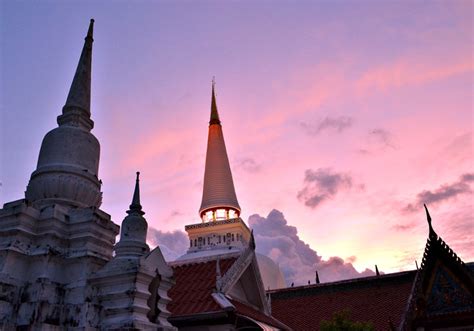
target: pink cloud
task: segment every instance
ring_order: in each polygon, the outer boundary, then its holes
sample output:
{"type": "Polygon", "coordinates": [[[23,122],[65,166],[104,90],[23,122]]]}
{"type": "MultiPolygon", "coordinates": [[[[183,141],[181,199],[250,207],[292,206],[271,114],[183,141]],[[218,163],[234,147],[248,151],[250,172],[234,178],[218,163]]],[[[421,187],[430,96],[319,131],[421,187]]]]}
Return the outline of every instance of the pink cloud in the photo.
{"type": "Polygon", "coordinates": [[[468,73],[473,71],[472,60],[464,60],[460,62],[456,61],[449,63],[434,63],[425,58],[421,59],[401,58],[389,64],[376,67],[370,69],[361,76],[359,80],[355,83],[358,96],[365,95],[374,91],[379,91],[386,92],[388,89],[421,84],[450,77],[456,75],[468,73]]]}

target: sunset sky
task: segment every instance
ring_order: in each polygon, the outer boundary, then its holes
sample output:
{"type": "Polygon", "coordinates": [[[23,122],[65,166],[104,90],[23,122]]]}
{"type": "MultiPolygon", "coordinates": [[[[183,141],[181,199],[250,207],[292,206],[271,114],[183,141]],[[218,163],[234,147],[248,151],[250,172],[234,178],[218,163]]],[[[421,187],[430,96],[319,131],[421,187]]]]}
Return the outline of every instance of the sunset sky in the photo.
{"type": "Polygon", "coordinates": [[[22,198],[31,173],[35,168],[42,138],[53,128],[65,102],[91,17],[95,19],[92,84],[92,117],[95,122],[94,134],[101,143],[100,177],[104,183],[102,208],[120,225],[131,200],[135,171],[141,171],[142,204],[150,227],[165,232],[184,229],[184,225],[199,222],[198,209],[201,201],[212,79],[215,75],[217,102],[243,220],[255,214],[250,225],[261,226],[256,238],[283,267],[291,267],[282,255],[285,249],[268,249],[286,235],[283,229],[276,240],[265,229],[275,224],[295,226],[298,240],[305,242],[326,262],[337,256],[360,271],[377,266],[384,272],[412,269],[421,259],[428,231],[422,203],[429,206],[435,230],[465,262],[474,261],[474,245],[473,34],[473,1],[176,1],[100,1],[2,1],[0,5],[0,74],[1,140],[0,204],[22,198]]]}

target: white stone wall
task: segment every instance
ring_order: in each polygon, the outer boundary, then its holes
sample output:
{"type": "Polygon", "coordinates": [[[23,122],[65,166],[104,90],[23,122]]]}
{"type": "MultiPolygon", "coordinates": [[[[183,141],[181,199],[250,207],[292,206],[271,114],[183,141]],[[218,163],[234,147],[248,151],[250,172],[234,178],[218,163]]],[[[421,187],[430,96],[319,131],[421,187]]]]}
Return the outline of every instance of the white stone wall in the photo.
{"type": "Polygon", "coordinates": [[[29,205],[23,199],[5,205],[0,211],[0,330],[15,330],[19,326],[28,326],[35,330],[102,330],[130,328],[149,330],[171,330],[175,329],[166,321],[169,314],[166,309],[166,305],[169,301],[167,291],[172,285],[172,271],[166,264],[158,248],[143,256],[120,258],[113,258],[113,250],[119,227],[112,222],[109,215],[96,208],[70,208],[59,205],[53,205],[39,210],[29,205]],[[150,285],[154,280],[154,300],[150,301],[159,309],[152,323],[148,317],[149,311],[150,285]]]}

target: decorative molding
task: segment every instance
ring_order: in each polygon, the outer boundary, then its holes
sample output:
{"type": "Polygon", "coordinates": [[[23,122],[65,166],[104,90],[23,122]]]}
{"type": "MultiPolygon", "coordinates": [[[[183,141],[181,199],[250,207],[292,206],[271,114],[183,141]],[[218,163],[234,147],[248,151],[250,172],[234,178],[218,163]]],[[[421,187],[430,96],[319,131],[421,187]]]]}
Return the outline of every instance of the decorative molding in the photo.
{"type": "Polygon", "coordinates": [[[223,293],[227,293],[230,289],[240,277],[245,270],[250,264],[252,260],[252,255],[254,252],[251,248],[247,248],[237,259],[227,271],[220,279],[216,281],[216,288],[221,289],[223,293]]]}
{"type": "Polygon", "coordinates": [[[243,223],[248,230],[247,226],[240,217],[239,218],[217,221],[212,221],[188,225],[185,226],[185,231],[189,230],[194,229],[212,227],[217,226],[225,224],[234,224],[243,223]]]}

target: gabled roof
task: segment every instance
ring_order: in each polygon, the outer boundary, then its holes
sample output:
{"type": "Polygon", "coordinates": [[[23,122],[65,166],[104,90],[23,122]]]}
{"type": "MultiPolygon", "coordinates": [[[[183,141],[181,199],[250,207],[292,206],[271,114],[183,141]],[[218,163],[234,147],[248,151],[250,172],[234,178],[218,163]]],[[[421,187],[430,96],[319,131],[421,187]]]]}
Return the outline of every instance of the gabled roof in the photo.
{"type": "Polygon", "coordinates": [[[422,327],[430,329],[436,327],[449,329],[474,325],[474,264],[465,264],[443,240],[436,233],[431,224],[431,218],[427,209],[426,210],[429,227],[429,234],[420,270],[397,273],[330,283],[312,285],[268,291],[271,297],[272,315],[295,330],[317,330],[322,320],[331,320],[334,313],[348,309],[353,321],[372,322],[376,330],[396,329],[401,330],[412,330],[422,327]]]}
{"type": "Polygon", "coordinates": [[[417,325],[429,325],[429,323],[443,323],[447,320],[458,321],[462,324],[468,321],[474,322],[474,272],[456,254],[433,229],[429,212],[425,205],[426,214],[429,226],[429,233],[420,270],[416,278],[413,292],[406,313],[402,329],[411,329],[417,325]]]}
{"type": "Polygon", "coordinates": [[[407,305],[415,277],[416,270],[397,273],[349,280],[268,291],[271,297],[272,315],[279,320],[295,330],[317,330],[322,320],[330,321],[334,313],[348,309],[353,321],[372,322],[376,330],[387,330],[391,325],[395,326],[399,325],[407,305]]]}

